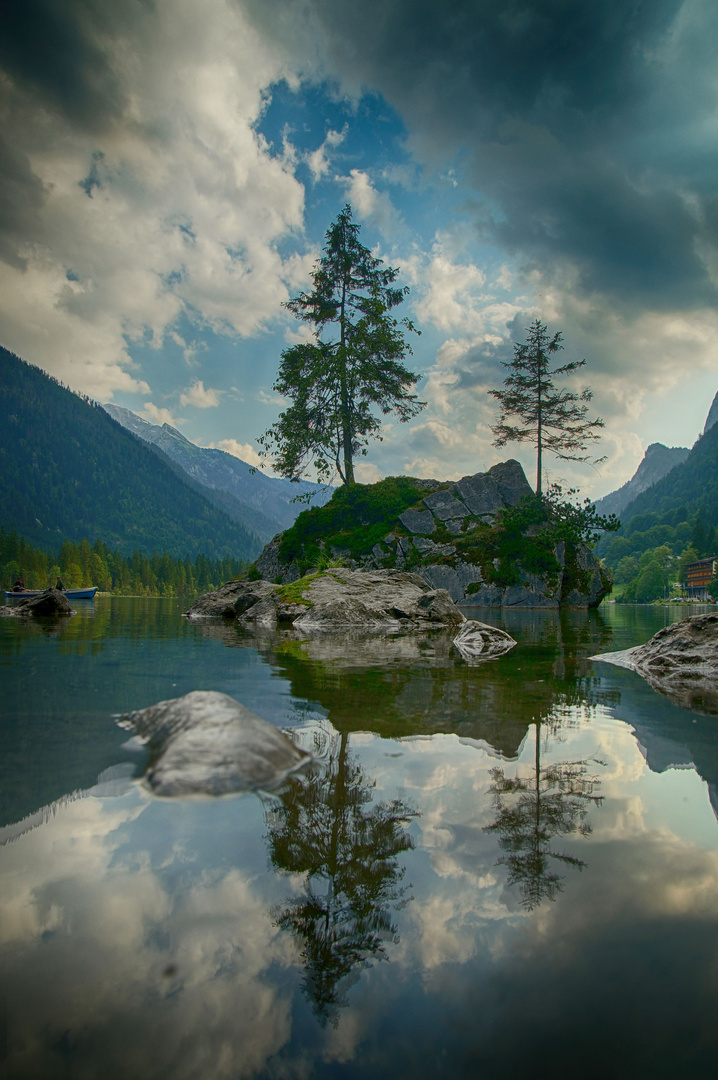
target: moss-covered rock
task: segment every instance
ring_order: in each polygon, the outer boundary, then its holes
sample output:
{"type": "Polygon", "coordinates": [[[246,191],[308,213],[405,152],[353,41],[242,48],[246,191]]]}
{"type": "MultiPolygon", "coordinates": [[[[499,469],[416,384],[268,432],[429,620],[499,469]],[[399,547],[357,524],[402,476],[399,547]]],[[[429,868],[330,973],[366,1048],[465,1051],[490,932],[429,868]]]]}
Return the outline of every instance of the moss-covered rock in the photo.
{"type": "Polygon", "coordinates": [[[575,607],[595,606],[610,592],[612,581],[586,544],[577,540],[576,522],[533,494],[519,462],[511,460],[454,483],[394,476],[377,484],[339,489],[327,505],[303,512],[292,527],[266,547],[254,567],[265,580],[290,584],[340,558],[352,569],[394,569],[417,572],[435,589],[446,589],[454,602],[492,606],[575,607]]]}

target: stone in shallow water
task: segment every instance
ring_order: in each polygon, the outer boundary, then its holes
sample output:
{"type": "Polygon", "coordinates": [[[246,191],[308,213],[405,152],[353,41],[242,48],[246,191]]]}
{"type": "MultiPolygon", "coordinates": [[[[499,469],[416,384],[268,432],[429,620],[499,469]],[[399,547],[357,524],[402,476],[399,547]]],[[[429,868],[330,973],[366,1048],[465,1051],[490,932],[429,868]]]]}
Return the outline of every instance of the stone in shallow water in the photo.
{"type": "Polygon", "coordinates": [[[228,695],[210,691],[193,691],[181,697],[167,700],[120,717],[118,723],[151,746],[152,756],[145,779],[151,790],[159,796],[222,795],[253,789],[270,789],[279,786],[291,775],[311,761],[311,756],[296,747],[287,736],[272,724],[256,715],[228,695]]]}
{"type": "Polygon", "coordinates": [[[718,613],[713,612],[687,618],[663,628],[643,645],[626,650],[596,655],[592,659],[628,668],[638,673],[655,689],[665,695],[679,707],[707,715],[718,715],[718,613]]]}
{"type": "Polygon", "coordinates": [[[453,642],[463,659],[470,661],[479,659],[485,660],[505,654],[517,644],[515,640],[503,630],[475,620],[466,620],[453,642]]]}
{"type": "Polygon", "coordinates": [[[32,616],[45,617],[58,615],[63,616],[73,615],[75,612],[67,598],[61,591],[51,587],[36,597],[24,600],[12,606],[3,607],[0,611],[3,615],[20,616],[32,616]]]}

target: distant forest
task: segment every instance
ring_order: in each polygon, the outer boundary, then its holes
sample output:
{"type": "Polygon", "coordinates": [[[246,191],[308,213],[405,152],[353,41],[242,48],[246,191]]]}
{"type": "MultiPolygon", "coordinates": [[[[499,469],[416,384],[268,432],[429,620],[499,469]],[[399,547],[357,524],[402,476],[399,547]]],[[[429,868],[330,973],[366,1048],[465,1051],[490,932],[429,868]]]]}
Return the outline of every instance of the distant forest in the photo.
{"type": "Polygon", "coordinates": [[[216,561],[228,555],[238,559],[254,560],[263,547],[261,540],[205,498],[165,460],[109,416],[98,404],[69,390],[37,368],[0,347],[0,407],[4,419],[0,425],[0,523],[15,529],[31,543],[47,550],[57,547],[64,537],[78,543],[84,536],[92,543],[99,538],[128,557],[138,550],[163,550],[176,558],[203,553],[216,561]]]}
{"type": "Polygon", "coordinates": [[[86,538],[76,543],[66,539],[56,553],[48,553],[29,544],[13,530],[0,529],[0,564],[4,588],[10,588],[20,573],[27,589],[40,589],[54,584],[59,575],[67,589],[95,585],[102,591],[120,595],[149,596],[191,596],[217,588],[226,581],[237,577],[248,568],[244,561],[229,557],[214,560],[200,553],[194,559],[174,557],[166,552],[147,556],[135,551],[131,557],[123,556],[116,550],[111,552],[100,539],[91,544],[86,538]]]}

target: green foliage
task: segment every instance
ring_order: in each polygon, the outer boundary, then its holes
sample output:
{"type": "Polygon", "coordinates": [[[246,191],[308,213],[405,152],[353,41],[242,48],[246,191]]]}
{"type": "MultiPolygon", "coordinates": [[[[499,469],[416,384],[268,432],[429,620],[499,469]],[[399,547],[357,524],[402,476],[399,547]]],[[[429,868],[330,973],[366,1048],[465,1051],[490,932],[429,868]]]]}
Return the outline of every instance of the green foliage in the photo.
{"type": "Polygon", "coordinates": [[[718,600],[718,573],[715,573],[708,587],[708,591],[711,597],[718,600]]]}
{"type": "Polygon", "coordinates": [[[594,394],[586,387],[579,395],[568,390],[558,391],[552,382],[555,376],[568,374],[585,365],[586,360],[576,361],[550,370],[550,356],[563,349],[561,331],[550,337],[546,326],[537,318],[527,330],[527,343],[515,343],[513,360],[502,365],[510,371],[504,382],[505,389],[488,391],[499,401],[501,410],[498,422],[492,429],[495,438],[494,445],[499,448],[513,441],[530,441],[537,449],[537,471],[536,492],[540,496],[542,492],[542,454],[546,449],[562,460],[589,461],[590,457],[583,453],[588,443],[599,440],[596,429],[604,427],[602,419],[587,420],[588,404],[594,394]],[[517,417],[520,423],[508,424],[509,417],[517,417]]]}
{"type": "Polygon", "coordinates": [[[352,222],[351,206],[347,205],[327,232],[324,253],[312,272],[313,290],[289,301],[285,306],[313,329],[314,342],[305,341],[284,350],[274,390],[293,402],[259,441],[266,456],[272,456],[275,469],[282,475],[297,480],[312,462],[320,479],[331,480],[336,469],[345,485],[354,484],[354,457],[365,453],[369,438],[380,438],[381,421],[376,412],[393,413],[406,422],[425,406],[410,390],[420,376],[406,369],[403,362],[412,351],[403,333],[417,330],[407,318],[400,322],[389,313],[402,302],[409,289],[394,287],[399,270],[387,267],[358,241],[359,226],[352,222]]]}
{"type": "Polygon", "coordinates": [[[465,560],[480,565],[485,581],[505,586],[519,583],[523,571],[557,581],[561,568],[556,552],[558,543],[565,543],[566,570],[569,584],[572,576],[577,587],[584,585],[574,558],[575,548],[581,544],[591,545],[599,532],[618,529],[619,523],[613,514],[607,518],[597,514],[589,499],[582,503],[574,502],[575,490],[564,491],[559,485],[551,485],[543,496],[526,496],[515,506],[502,510],[494,527],[483,525],[453,540],[458,552],[465,560]]]}
{"type": "MultiPolygon", "coordinates": [[[[616,570],[616,581],[623,586],[616,601],[628,603],[632,602],[647,603],[668,598],[676,578],[683,573],[670,546],[664,544],[644,552],[639,559],[635,556],[625,557],[621,560],[616,570]]],[[[690,553],[693,549],[686,549],[687,561],[695,561],[690,553]]],[[[681,563],[685,561],[682,556],[681,563]]]]}
{"type": "Polygon", "coordinates": [[[626,584],[638,575],[640,569],[639,560],[634,556],[625,556],[618,564],[614,572],[614,579],[617,584],[626,584]]]}
{"type": "Polygon", "coordinates": [[[293,582],[279,586],[277,590],[278,594],[283,602],[288,603],[296,603],[311,607],[311,603],[307,600],[304,594],[306,590],[313,581],[320,577],[323,571],[317,571],[312,573],[307,574],[293,582]]]}
{"type": "Polygon", "coordinates": [[[86,536],[91,544],[99,537],[129,557],[135,548],[164,550],[175,557],[202,552],[215,560],[224,556],[252,560],[261,551],[261,541],[214,506],[179,477],[168,464],[140,440],[121,427],[98,404],[76,394],[6,350],[0,348],[0,407],[3,419],[0,429],[0,519],[42,549],[54,548],[64,536],[77,543],[86,536]]]}
{"type": "Polygon", "coordinates": [[[189,556],[181,558],[155,552],[150,557],[137,550],[128,558],[116,550],[112,551],[99,539],[91,546],[86,537],[78,543],[66,539],[58,552],[49,554],[30,545],[14,531],[0,528],[0,564],[4,588],[9,588],[19,573],[23,572],[26,588],[41,589],[55,584],[57,576],[61,576],[66,587],[73,588],[95,585],[102,591],[122,595],[168,596],[189,596],[215,589],[224,582],[239,577],[246,569],[246,562],[228,556],[214,561],[200,552],[192,561],[189,556]]]}
{"type": "Polygon", "coordinates": [[[329,503],[322,507],[315,507],[302,512],[292,527],[283,533],[279,551],[281,563],[297,562],[303,572],[320,564],[320,560],[335,549],[357,558],[368,551],[395,527],[400,514],[427,493],[408,477],[390,477],[373,485],[354,485],[337,489],[329,503]]]}

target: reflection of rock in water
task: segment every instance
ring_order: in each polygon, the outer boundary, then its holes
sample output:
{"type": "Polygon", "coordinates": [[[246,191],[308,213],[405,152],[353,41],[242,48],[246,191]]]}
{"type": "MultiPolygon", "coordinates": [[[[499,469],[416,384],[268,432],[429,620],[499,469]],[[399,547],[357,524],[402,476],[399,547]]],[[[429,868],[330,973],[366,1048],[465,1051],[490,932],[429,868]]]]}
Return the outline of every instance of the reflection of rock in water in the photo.
{"type": "Polygon", "coordinates": [[[303,990],[322,1026],[338,1022],[338,1010],[347,1004],[347,989],[373,960],[386,959],[387,945],[398,941],[391,913],[407,902],[406,887],[400,885],[405,871],[398,863],[399,854],[414,847],[407,830],[408,821],[418,813],[399,800],[387,804],[372,802],[372,783],[349,753],[347,733],[320,740],[317,751],[327,764],[290,791],[267,814],[269,848],[272,865],[291,874],[306,874],[305,893],[275,908],[273,915],[276,925],[293,933],[299,942],[304,969],[303,990]]]}
{"type": "Polygon", "coordinates": [[[528,612],[502,617],[502,624],[520,644],[498,660],[470,667],[458,656],[453,644],[455,631],[397,636],[352,633],[312,635],[288,633],[251,636],[235,625],[208,620],[193,623],[193,633],[220,639],[230,647],[255,648],[290,684],[293,697],[322,706],[335,730],[368,730],[389,738],[446,732],[487,745],[508,759],[516,756],[535,717],[542,722],[559,716],[565,725],[571,710],[580,709],[583,722],[597,704],[612,704],[612,692],[603,690],[585,658],[603,644],[609,631],[598,612],[528,612]]]}
{"type": "Polygon", "coordinates": [[[531,911],[545,899],[554,900],[557,893],[562,891],[562,878],[553,867],[554,861],[582,870],[587,865],[584,860],[551,849],[550,844],[554,837],[575,834],[585,837],[592,831],[587,818],[590,804],[600,805],[603,797],[593,794],[599,782],[597,777],[588,773],[589,766],[602,763],[588,760],[555,763],[542,767],[540,761],[540,725],[536,725],[535,763],[532,774],[507,778],[502,768],[494,768],[491,772],[493,783],[490,789],[497,814],[496,820],[484,830],[496,835],[503,853],[497,863],[508,868],[508,885],[520,884],[522,906],[531,911]]]}

